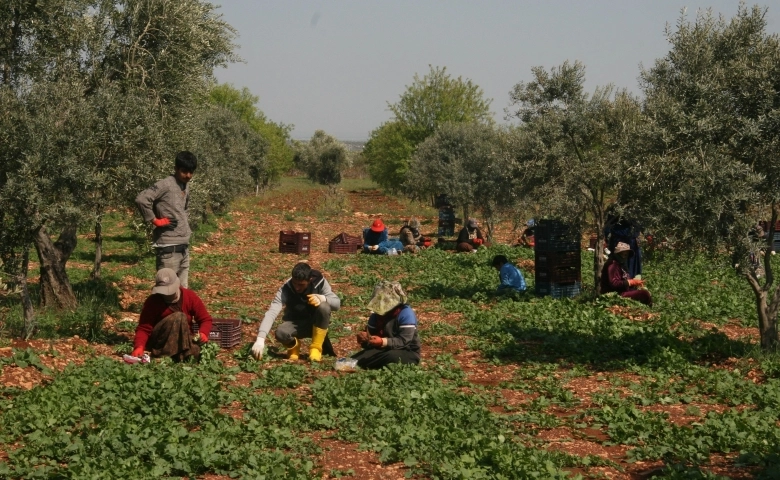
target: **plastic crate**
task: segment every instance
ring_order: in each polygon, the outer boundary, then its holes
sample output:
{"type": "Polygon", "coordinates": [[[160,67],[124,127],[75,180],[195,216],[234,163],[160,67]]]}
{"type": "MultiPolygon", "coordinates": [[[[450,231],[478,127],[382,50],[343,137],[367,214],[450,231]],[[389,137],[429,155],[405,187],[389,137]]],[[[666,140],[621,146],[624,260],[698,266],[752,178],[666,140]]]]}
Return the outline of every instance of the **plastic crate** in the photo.
{"type": "Polygon", "coordinates": [[[439,209],[438,215],[439,220],[454,220],[455,218],[455,213],[453,208],[449,207],[439,209]]]}
{"type": "Polygon", "coordinates": [[[455,232],[454,225],[450,226],[439,226],[437,234],[439,235],[437,236],[454,236],[455,232]]]}
{"type": "Polygon", "coordinates": [[[535,235],[535,243],[534,247],[536,251],[549,252],[566,252],[579,251],[581,247],[580,243],[578,241],[556,240],[552,240],[548,238],[541,238],[535,235]]]}
{"type": "Polygon", "coordinates": [[[280,244],[291,244],[306,243],[310,243],[311,236],[310,232],[281,231],[279,233],[279,240],[280,244]]]}
{"type": "Polygon", "coordinates": [[[345,254],[351,254],[356,253],[362,248],[362,244],[347,243],[349,244],[341,243],[337,243],[330,241],[328,247],[328,253],[345,254]]]}
{"type": "Polygon", "coordinates": [[[579,250],[581,248],[580,243],[580,233],[578,229],[573,226],[557,220],[541,219],[535,227],[535,249],[539,251],[555,251],[559,252],[579,250]]]}
{"type": "Polygon", "coordinates": [[[577,266],[562,267],[552,267],[544,269],[535,268],[535,275],[536,283],[564,283],[577,282],[581,281],[581,269],[577,266]]]}
{"type": "Polygon", "coordinates": [[[280,231],[279,234],[279,253],[287,253],[306,254],[310,253],[311,243],[311,236],[310,232],[280,231]]]}
{"type": "Polygon", "coordinates": [[[579,249],[559,252],[553,251],[545,251],[537,249],[535,252],[535,269],[542,270],[557,267],[575,267],[581,265],[581,258],[579,249]]]}
{"type": "Polygon", "coordinates": [[[536,283],[535,288],[536,294],[543,296],[549,295],[555,298],[569,298],[574,297],[580,293],[581,289],[581,282],[571,282],[569,283],[536,283]]]}
{"type": "MultiPolygon", "coordinates": [[[[241,324],[243,322],[239,319],[230,319],[214,318],[209,336],[209,340],[217,344],[222,348],[231,348],[239,344],[241,340],[241,324]]],[[[199,331],[199,324],[193,324],[193,330],[196,335],[199,331]]]]}

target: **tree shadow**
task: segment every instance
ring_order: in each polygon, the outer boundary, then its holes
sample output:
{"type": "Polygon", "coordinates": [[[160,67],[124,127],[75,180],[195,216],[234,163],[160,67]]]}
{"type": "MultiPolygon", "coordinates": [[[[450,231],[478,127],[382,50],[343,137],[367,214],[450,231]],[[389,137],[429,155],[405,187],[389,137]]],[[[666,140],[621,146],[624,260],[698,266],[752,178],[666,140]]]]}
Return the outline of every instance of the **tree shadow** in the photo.
{"type": "MultiPolygon", "coordinates": [[[[142,261],[147,254],[146,252],[130,253],[113,253],[109,252],[103,254],[101,260],[103,264],[109,263],[128,264],[136,264],[142,261]]],[[[83,252],[75,252],[70,258],[85,262],[94,262],[94,253],[81,251],[83,252]]]]}
{"type": "Polygon", "coordinates": [[[505,362],[522,363],[530,362],[549,363],[561,362],[583,364],[605,371],[626,369],[627,363],[659,367],[677,360],[692,362],[714,362],[723,361],[731,357],[741,357],[756,349],[754,345],[744,341],[730,339],[721,332],[707,332],[700,336],[689,339],[678,338],[673,332],[632,332],[615,337],[595,333],[591,335],[569,331],[551,331],[535,327],[524,327],[519,323],[509,324],[503,322],[493,331],[483,331],[480,335],[490,337],[492,333],[503,335],[511,334],[515,341],[499,343],[492,347],[482,348],[483,354],[505,362]]]}

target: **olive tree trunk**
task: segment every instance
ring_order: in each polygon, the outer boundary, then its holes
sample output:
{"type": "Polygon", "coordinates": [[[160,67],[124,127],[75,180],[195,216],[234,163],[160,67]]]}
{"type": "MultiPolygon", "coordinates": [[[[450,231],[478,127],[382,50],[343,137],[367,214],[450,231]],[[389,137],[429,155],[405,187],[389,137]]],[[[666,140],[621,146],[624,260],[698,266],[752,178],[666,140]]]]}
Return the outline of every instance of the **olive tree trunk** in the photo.
{"type": "Polygon", "coordinates": [[[780,211],[780,205],[774,204],[773,209],[763,261],[765,273],[765,282],[763,287],[759,282],[755,269],[751,266],[745,266],[739,269],[745,277],[754,293],[756,305],[761,348],[766,351],[775,351],[778,346],[778,340],[777,317],[780,306],[780,285],[773,289],[774,279],[771,260],[776,222],[780,211]]]}
{"type": "Polygon", "coordinates": [[[103,239],[102,234],[102,215],[98,215],[94,228],[95,236],[95,254],[93,268],[90,274],[90,278],[95,279],[99,279],[101,275],[102,251],[102,243],[103,239]]]}
{"type": "Polygon", "coordinates": [[[33,239],[40,262],[40,305],[44,307],[51,307],[61,309],[75,308],[77,302],[65,268],[66,262],[77,245],[76,228],[75,224],[64,228],[56,242],[52,241],[43,225],[37,230],[33,239]]]}
{"type": "Polygon", "coordinates": [[[19,284],[21,288],[21,297],[23,309],[24,321],[24,328],[23,335],[25,340],[29,340],[32,336],[37,325],[33,307],[29,292],[27,277],[29,262],[29,244],[24,250],[21,271],[19,275],[19,284]]]}
{"type": "Polygon", "coordinates": [[[593,274],[595,291],[597,295],[601,295],[601,277],[603,268],[605,263],[604,256],[604,247],[606,219],[604,204],[604,192],[601,191],[593,196],[592,212],[596,229],[596,243],[594,250],[593,274]]]}

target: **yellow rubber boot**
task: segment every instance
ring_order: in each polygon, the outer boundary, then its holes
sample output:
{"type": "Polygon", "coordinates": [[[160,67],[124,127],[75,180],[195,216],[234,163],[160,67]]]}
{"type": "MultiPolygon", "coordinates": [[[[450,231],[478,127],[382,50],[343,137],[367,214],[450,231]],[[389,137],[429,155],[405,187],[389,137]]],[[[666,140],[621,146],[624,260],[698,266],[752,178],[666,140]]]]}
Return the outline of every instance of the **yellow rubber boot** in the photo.
{"type": "Polygon", "coordinates": [[[320,362],[322,355],[322,349],[323,343],[328,332],[328,329],[322,329],[317,327],[313,327],[312,336],[312,342],[310,348],[309,359],[313,362],[320,362]]]}
{"type": "Polygon", "coordinates": [[[300,349],[300,344],[299,340],[295,337],[295,345],[287,350],[286,354],[288,359],[291,360],[297,360],[299,359],[300,349]]]}

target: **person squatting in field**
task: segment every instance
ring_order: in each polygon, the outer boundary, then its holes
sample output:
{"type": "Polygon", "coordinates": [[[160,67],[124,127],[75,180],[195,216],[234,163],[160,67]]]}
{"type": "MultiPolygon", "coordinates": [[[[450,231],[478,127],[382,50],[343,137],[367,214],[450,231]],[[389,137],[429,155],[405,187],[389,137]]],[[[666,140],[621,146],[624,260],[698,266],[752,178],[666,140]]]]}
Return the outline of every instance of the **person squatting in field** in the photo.
{"type": "Polygon", "coordinates": [[[527,286],[522,273],[519,268],[510,262],[506,256],[502,255],[496,255],[490,264],[498,271],[500,283],[497,288],[497,293],[503,293],[522,292],[526,291],[527,286]]]}
{"type": "Polygon", "coordinates": [[[396,239],[388,238],[388,231],[381,219],[375,219],[371,226],[363,230],[363,252],[373,254],[387,254],[394,250],[398,253],[402,251],[404,247],[402,243],[396,239]]]}
{"type": "Polygon", "coordinates": [[[649,291],[644,288],[644,281],[630,276],[628,268],[628,262],[629,258],[633,253],[630,246],[623,242],[618,242],[603,268],[601,276],[601,293],[617,292],[623,297],[629,298],[638,301],[652,307],[652,298],[649,291]]]}
{"type": "Polygon", "coordinates": [[[162,268],[157,272],[152,293],[144,303],[134,337],[132,356],[139,357],[148,349],[153,358],[170,357],[176,362],[192,358],[198,359],[200,355],[200,344],[208,342],[213,320],[207,311],[203,303],[196,293],[182,286],[175,272],[169,268],[162,268]],[[197,323],[200,331],[193,341],[194,332],[193,323],[197,323]]]}
{"type": "Polygon", "coordinates": [[[483,245],[484,245],[484,237],[476,219],[471,218],[459,233],[456,243],[456,251],[461,252],[472,252],[483,245]]]}
{"type": "Polygon", "coordinates": [[[188,287],[188,273],[190,261],[188,244],[192,233],[188,221],[189,193],[189,183],[197,166],[197,158],[190,151],[180,151],[175,158],[173,174],[161,180],[139,194],[135,201],[145,222],[149,222],[155,227],[153,231],[153,246],[156,250],[156,269],[169,268],[175,271],[183,287],[188,287]]]}
{"type": "Polygon", "coordinates": [[[309,359],[313,362],[320,362],[322,354],[335,355],[331,342],[327,336],[332,311],[338,311],[341,305],[339,297],[334,294],[330,285],[320,271],[311,268],[308,264],[300,262],[293,267],[291,277],[278,290],[260,325],[256,340],[251,349],[252,356],[259,360],[264,352],[266,338],[277,316],[284,310],[283,321],[275,331],[275,338],[287,348],[286,357],[291,360],[297,360],[300,354],[301,338],[312,338],[309,350],[309,359]]]}
{"type": "Polygon", "coordinates": [[[413,310],[407,303],[407,297],[398,281],[382,281],[375,287],[372,297],[366,305],[372,312],[368,320],[366,330],[357,334],[356,339],[362,350],[351,357],[357,359],[359,367],[367,369],[379,369],[391,363],[416,364],[420,362],[421,345],[417,329],[417,317],[413,310]]]}
{"type": "Polygon", "coordinates": [[[416,218],[412,217],[401,229],[399,233],[400,240],[404,247],[404,252],[415,253],[419,251],[420,249],[429,247],[431,244],[431,239],[423,236],[420,232],[420,223],[416,218]]]}

